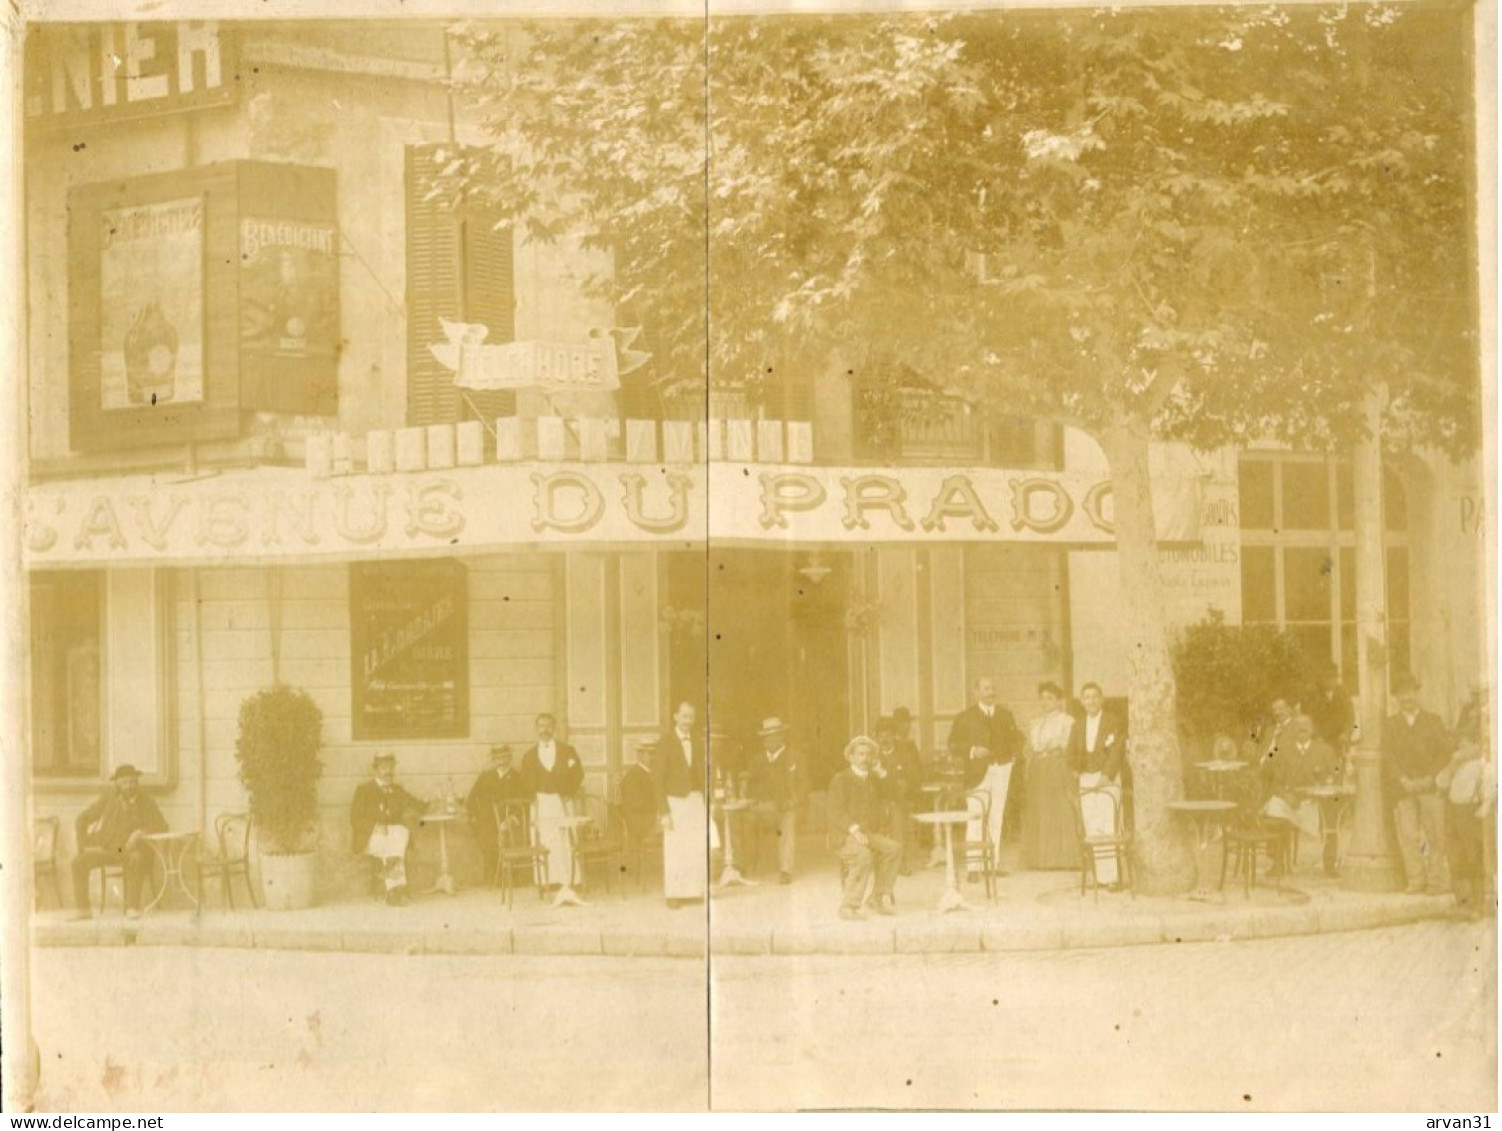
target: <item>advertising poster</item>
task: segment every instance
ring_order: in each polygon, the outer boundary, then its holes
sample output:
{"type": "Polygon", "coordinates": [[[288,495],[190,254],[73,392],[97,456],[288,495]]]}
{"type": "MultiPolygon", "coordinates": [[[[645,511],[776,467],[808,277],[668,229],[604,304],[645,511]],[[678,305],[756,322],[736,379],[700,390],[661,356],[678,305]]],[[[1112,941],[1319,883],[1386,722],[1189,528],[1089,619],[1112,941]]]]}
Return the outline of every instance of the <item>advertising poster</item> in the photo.
{"type": "Polygon", "coordinates": [[[168,404],[200,404],[204,398],[203,365],[203,201],[195,197],[102,212],[100,264],[101,293],[100,408],[107,411],[168,404]]]}
{"type": "Polygon", "coordinates": [[[338,324],[337,314],[338,286],[335,225],[327,223],[244,217],[240,226],[241,280],[241,342],[244,352],[283,358],[333,358],[337,347],[338,324]]]}

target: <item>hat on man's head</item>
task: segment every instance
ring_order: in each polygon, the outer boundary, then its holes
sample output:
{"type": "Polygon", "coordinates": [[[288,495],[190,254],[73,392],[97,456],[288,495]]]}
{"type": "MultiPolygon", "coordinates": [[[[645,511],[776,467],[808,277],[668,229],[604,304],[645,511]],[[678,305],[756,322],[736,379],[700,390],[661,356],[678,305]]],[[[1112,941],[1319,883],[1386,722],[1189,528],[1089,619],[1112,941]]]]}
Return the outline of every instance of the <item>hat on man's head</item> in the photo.
{"type": "Polygon", "coordinates": [[[396,757],[394,753],[390,752],[380,752],[375,755],[373,759],[373,766],[379,767],[384,764],[395,765],[396,761],[396,757]]]}
{"type": "Polygon", "coordinates": [[[1393,694],[1400,694],[1411,691],[1416,692],[1421,690],[1422,686],[1418,679],[1410,673],[1399,676],[1393,683],[1393,694]]]}
{"type": "Polygon", "coordinates": [[[511,756],[512,752],[511,745],[504,743],[498,743],[491,746],[489,751],[490,757],[511,756]]]}
{"type": "Polygon", "coordinates": [[[758,732],[759,736],[766,737],[786,731],[786,726],[778,716],[770,716],[763,719],[758,732]]]}
{"type": "Polygon", "coordinates": [[[891,719],[895,724],[900,725],[907,724],[911,722],[912,717],[909,709],[904,706],[898,706],[892,713],[891,719]]]}
{"type": "Polygon", "coordinates": [[[128,764],[122,764],[116,768],[112,775],[111,780],[116,781],[128,778],[131,779],[139,779],[141,776],[140,772],[132,765],[128,764]]]}

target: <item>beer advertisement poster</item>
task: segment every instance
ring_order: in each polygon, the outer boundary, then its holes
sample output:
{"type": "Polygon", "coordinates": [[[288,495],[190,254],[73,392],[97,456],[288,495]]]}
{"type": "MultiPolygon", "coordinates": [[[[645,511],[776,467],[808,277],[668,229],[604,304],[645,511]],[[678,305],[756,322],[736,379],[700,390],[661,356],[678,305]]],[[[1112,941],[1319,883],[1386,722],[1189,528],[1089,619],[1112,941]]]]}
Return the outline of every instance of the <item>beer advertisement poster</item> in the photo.
{"type": "Polygon", "coordinates": [[[100,250],[100,408],[109,411],[160,405],[201,404],[204,398],[203,201],[199,196],[104,211],[101,215],[100,250]]]}

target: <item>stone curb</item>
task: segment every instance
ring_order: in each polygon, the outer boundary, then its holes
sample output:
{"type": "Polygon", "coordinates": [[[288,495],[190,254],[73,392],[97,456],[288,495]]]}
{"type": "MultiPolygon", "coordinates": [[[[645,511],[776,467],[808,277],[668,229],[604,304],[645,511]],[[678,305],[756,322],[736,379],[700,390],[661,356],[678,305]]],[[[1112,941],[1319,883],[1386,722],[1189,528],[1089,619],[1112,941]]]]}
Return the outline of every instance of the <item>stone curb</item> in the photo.
{"type": "MultiPolygon", "coordinates": [[[[1211,905],[1191,911],[1150,911],[1109,921],[1077,919],[1068,915],[1022,918],[1012,922],[975,922],[964,917],[856,924],[814,923],[787,928],[715,929],[709,938],[708,953],[723,956],[768,956],[1001,953],[1241,940],[1373,929],[1447,917],[1453,908],[1446,896],[1392,897],[1373,903],[1324,903],[1317,900],[1294,906],[1211,905]]],[[[146,920],[131,924],[41,922],[33,926],[33,941],[38,947],[197,947],[390,954],[594,956],[704,959],[706,950],[703,936],[651,931],[444,929],[436,931],[197,925],[146,920]]]]}

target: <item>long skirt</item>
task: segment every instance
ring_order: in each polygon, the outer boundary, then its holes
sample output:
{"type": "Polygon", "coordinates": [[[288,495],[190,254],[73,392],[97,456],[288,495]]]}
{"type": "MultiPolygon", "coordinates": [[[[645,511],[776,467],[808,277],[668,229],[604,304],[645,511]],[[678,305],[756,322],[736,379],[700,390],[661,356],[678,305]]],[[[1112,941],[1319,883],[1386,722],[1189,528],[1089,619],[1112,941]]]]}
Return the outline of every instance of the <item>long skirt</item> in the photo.
{"type": "MultiPolygon", "coordinates": [[[[1113,836],[1118,832],[1116,824],[1121,802],[1121,786],[1099,773],[1079,774],[1079,787],[1082,792],[1080,800],[1082,822],[1087,836],[1113,836]],[[1104,789],[1106,793],[1083,794],[1084,789],[1104,789]]],[[[1117,860],[1114,854],[1097,854],[1095,862],[1095,875],[1098,883],[1110,885],[1119,881],[1117,860]]]]}
{"type": "Polygon", "coordinates": [[[546,864],[546,884],[567,887],[572,885],[573,844],[570,829],[558,822],[569,814],[562,796],[538,792],[536,796],[536,812],[537,834],[539,843],[548,849],[546,864]]]}
{"type": "Polygon", "coordinates": [[[718,844],[717,832],[708,820],[707,808],[703,794],[696,791],[685,797],[666,797],[672,828],[664,832],[663,850],[664,862],[664,894],[667,899],[700,899],[706,895],[708,871],[708,850],[718,844]]]}
{"type": "Polygon", "coordinates": [[[1078,789],[1077,776],[1071,772],[1065,754],[1061,751],[1032,754],[1028,759],[1024,825],[1025,854],[1029,866],[1035,869],[1070,869],[1078,866],[1079,850],[1074,824],[1074,799],[1078,789]]]}

